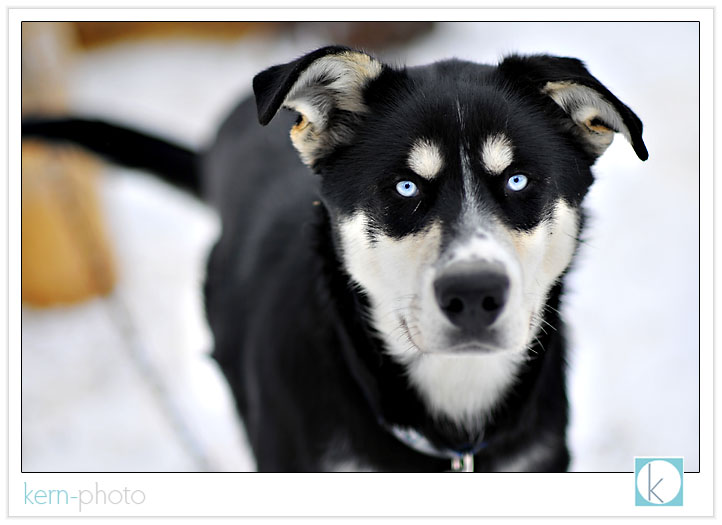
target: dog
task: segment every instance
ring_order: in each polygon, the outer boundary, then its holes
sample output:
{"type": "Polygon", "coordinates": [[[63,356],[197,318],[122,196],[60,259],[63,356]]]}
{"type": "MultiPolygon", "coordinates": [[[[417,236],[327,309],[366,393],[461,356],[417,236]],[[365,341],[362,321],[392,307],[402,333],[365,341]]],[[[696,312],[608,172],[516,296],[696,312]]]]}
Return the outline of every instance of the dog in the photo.
{"type": "Polygon", "coordinates": [[[219,213],[223,229],[209,256],[204,290],[207,318],[214,337],[214,355],[231,387],[260,471],[478,471],[565,472],[571,459],[566,441],[568,403],[565,388],[565,331],[560,312],[564,277],[574,259],[584,222],[583,200],[594,179],[591,167],[620,132],[642,161],[648,158],[640,119],[575,58],[509,55],[494,66],[452,59],[421,67],[395,68],[362,51],[331,45],[263,71],[252,80],[255,99],[243,100],[223,123],[209,148],[197,156],[134,132],[92,121],[24,122],[23,134],[71,139],[119,161],[152,168],[203,196],[219,213]]]}

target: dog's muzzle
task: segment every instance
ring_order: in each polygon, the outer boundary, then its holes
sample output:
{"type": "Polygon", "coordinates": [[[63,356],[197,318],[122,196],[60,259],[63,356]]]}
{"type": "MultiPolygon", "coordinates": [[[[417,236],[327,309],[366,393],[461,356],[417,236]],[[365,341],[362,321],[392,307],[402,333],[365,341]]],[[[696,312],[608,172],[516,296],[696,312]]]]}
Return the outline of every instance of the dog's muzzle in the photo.
{"type": "Polygon", "coordinates": [[[502,312],[507,302],[510,284],[509,278],[503,266],[497,263],[475,260],[454,263],[445,268],[434,280],[434,290],[438,306],[449,321],[469,336],[479,336],[495,322],[502,312]]]}

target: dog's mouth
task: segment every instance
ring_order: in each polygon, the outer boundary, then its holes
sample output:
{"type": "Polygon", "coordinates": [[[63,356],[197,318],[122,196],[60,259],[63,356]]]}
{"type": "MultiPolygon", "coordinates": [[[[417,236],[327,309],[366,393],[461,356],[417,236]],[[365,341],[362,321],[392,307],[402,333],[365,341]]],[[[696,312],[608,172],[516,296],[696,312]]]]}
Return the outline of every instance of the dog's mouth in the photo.
{"type": "Polygon", "coordinates": [[[443,353],[463,354],[474,353],[497,353],[506,351],[506,349],[478,341],[472,341],[468,342],[457,344],[444,349],[443,353]]]}
{"type": "Polygon", "coordinates": [[[493,333],[484,334],[480,336],[455,337],[447,342],[449,344],[441,345],[429,345],[421,344],[416,340],[420,334],[411,330],[407,321],[403,316],[399,315],[398,319],[403,332],[413,349],[420,353],[429,354],[488,354],[505,352],[509,350],[501,345],[495,343],[493,333]]]}

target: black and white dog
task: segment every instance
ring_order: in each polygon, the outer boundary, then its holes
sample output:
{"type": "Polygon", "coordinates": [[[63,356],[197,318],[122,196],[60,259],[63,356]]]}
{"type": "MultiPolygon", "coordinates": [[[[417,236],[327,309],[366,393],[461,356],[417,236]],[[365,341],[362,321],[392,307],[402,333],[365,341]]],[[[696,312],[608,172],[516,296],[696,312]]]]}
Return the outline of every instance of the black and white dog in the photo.
{"type": "MultiPolygon", "coordinates": [[[[259,73],[253,81],[255,100],[242,102],[220,128],[215,143],[201,155],[198,167],[200,191],[222,216],[222,233],[210,256],[205,287],[207,316],[215,339],[215,354],[232,388],[260,471],[564,471],[568,466],[564,331],[559,311],[563,277],[574,256],[583,222],[582,201],[593,180],[591,167],[618,132],[625,136],[640,159],[647,159],[640,120],[575,59],[546,56],[510,56],[494,67],[451,59],[423,67],[395,69],[362,52],[342,47],[327,47],[259,73]]],[[[119,130],[75,122],[75,127],[36,122],[24,125],[25,134],[67,136],[121,160],[128,143],[121,133],[114,142],[97,138],[119,130]]],[[[189,168],[185,166],[164,170],[171,177],[189,168]]]]}

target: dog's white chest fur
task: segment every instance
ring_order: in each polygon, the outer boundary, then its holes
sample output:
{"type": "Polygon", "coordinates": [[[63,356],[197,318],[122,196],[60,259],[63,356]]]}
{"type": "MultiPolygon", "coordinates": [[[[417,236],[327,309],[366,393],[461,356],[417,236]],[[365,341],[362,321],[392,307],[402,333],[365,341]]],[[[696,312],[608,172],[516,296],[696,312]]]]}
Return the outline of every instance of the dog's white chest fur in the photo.
{"type": "Polygon", "coordinates": [[[410,380],[424,399],[430,411],[437,416],[445,416],[470,429],[478,429],[516,379],[517,373],[525,359],[524,354],[508,353],[499,353],[488,355],[461,355],[423,354],[407,365],[410,380]]]}

